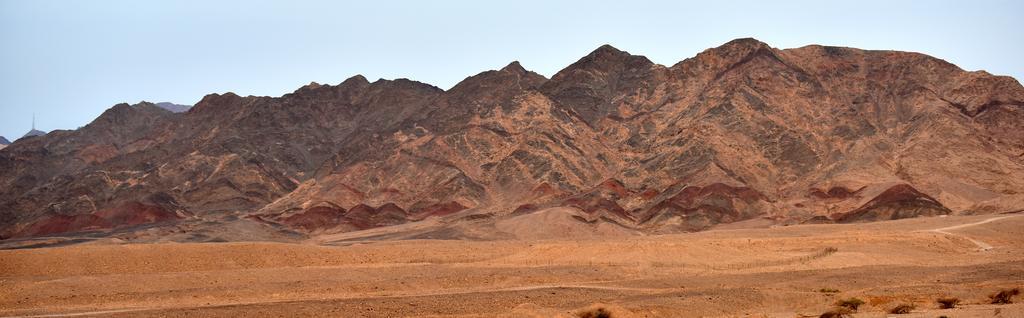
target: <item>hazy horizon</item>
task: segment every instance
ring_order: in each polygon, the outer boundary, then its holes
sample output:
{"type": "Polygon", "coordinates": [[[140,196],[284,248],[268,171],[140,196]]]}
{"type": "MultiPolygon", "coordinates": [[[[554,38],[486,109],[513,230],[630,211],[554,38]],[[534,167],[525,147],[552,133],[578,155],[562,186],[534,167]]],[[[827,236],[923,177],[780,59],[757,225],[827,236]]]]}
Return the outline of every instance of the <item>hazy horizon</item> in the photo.
{"type": "Polygon", "coordinates": [[[942,1],[927,3],[873,1],[841,4],[798,1],[779,3],[737,2],[726,4],[696,4],[659,1],[625,4],[606,2],[512,2],[500,4],[468,2],[422,3],[415,2],[365,3],[230,1],[208,3],[200,1],[148,2],[116,1],[67,2],[61,1],[0,1],[0,36],[6,48],[0,51],[0,66],[4,73],[0,87],[0,134],[13,141],[30,129],[32,114],[36,113],[38,130],[73,129],[87,124],[111,105],[143,101],[193,104],[209,93],[235,92],[240,95],[280,96],[312,81],[333,85],[359,73],[371,80],[407,78],[447,89],[465,78],[487,70],[498,69],[517,59],[528,69],[549,77],[604,43],[668,66],[736,38],[752,37],[781,49],[816,44],[919,52],[949,61],[968,71],[983,70],[1020,79],[1024,76],[1024,63],[1018,56],[1024,44],[1021,28],[1024,3],[1011,1],[985,1],[973,3],[942,1]]]}

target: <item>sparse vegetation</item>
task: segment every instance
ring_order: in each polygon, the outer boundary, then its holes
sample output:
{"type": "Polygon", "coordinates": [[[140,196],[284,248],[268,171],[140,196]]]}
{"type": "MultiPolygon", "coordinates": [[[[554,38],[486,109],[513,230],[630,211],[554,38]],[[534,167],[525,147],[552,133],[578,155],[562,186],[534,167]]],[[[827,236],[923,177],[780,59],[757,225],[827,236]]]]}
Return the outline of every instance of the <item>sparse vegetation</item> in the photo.
{"type": "Polygon", "coordinates": [[[936,300],[939,305],[940,309],[952,309],[957,307],[960,303],[960,299],[956,297],[944,297],[936,300]]]}
{"type": "Polygon", "coordinates": [[[1009,304],[1013,303],[1012,298],[1020,294],[1020,289],[1018,288],[1003,290],[995,294],[989,296],[992,304],[1009,304]]]}
{"type": "Polygon", "coordinates": [[[865,303],[863,300],[853,297],[855,298],[851,298],[838,301],[836,305],[843,308],[847,308],[853,311],[857,311],[859,307],[865,303]]]}
{"type": "Polygon", "coordinates": [[[852,317],[853,311],[844,307],[840,307],[835,309],[828,311],[820,315],[819,318],[848,318],[852,317]]]}
{"type": "Polygon", "coordinates": [[[838,289],[830,288],[821,288],[820,290],[819,288],[819,292],[824,293],[830,293],[828,294],[834,293],[838,293],[839,291],[838,289]]]}
{"type": "Polygon", "coordinates": [[[916,306],[912,304],[901,304],[889,310],[889,313],[894,314],[909,314],[913,310],[917,307],[916,306]]]}
{"type": "Polygon", "coordinates": [[[611,312],[604,308],[597,308],[595,309],[585,310],[577,313],[577,317],[582,318],[611,318],[613,317],[611,312]]]}

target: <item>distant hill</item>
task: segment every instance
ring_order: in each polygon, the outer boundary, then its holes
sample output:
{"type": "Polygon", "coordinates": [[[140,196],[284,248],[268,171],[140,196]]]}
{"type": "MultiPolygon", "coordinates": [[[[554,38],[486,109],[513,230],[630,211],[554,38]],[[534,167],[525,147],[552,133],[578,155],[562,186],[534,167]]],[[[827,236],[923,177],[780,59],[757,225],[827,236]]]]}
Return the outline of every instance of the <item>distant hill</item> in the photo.
{"type": "Polygon", "coordinates": [[[161,102],[159,103],[155,103],[155,105],[161,108],[165,109],[174,113],[182,113],[188,111],[193,106],[176,104],[168,102],[161,102]]]}
{"type": "Polygon", "coordinates": [[[30,137],[41,136],[46,135],[46,132],[34,129],[32,129],[20,138],[18,139],[30,137]]]}
{"type": "Polygon", "coordinates": [[[0,136],[0,145],[9,145],[11,142],[9,140],[2,136],[0,136]]]}

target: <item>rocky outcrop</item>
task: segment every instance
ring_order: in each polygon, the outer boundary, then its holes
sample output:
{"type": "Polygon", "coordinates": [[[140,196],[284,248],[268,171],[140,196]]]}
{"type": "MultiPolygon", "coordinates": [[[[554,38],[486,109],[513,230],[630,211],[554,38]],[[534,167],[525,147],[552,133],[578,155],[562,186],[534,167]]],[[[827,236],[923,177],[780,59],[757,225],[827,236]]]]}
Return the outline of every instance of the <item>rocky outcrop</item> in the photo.
{"type": "Polygon", "coordinates": [[[177,214],[166,210],[159,206],[139,203],[134,201],[121,203],[111,207],[89,213],[70,215],[47,215],[39,218],[21,229],[11,229],[2,235],[4,238],[42,236],[54,234],[110,230],[138,225],[158,223],[176,220],[180,218],[177,214]]]}
{"type": "Polygon", "coordinates": [[[767,198],[759,192],[747,187],[735,187],[719,183],[702,186],[685,186],[677,193],[666,199],[659,202],[645,212],[641,220],[643,224],[656,228],[669,231],[676,230],[702,230],[721,223],[728,223],[750,219],[764,214],[771,209],[767,198]]]}
{"type": "Polygon", "coordinates": [[[436,218],[456,223],[460,220],[499,220],[543,211],[560,220],[571,210],[571,220],[614,223],[611,228],[663,233],[701,230],[720,224],[760,217],[783,223],[856,222],[953,213],[987,213],[1019,209],[1024,203],[1024,130],[1024,88],[1011,78],[964,70],[939,59],[915,53],[818,46],[778,49],[753,39],[737,39],[667,67],[610,46],[602,46],[548,79],[513,62],[502,68],[473,75],[448,90],[406,79],[370,81],[357,75],[335,85],[312,83],[280,97],[240,96],[230,93],[208,95],[186,112],[175,113],[151,104],[117,105],[81,129],[22,139],[0,152],[0,231],[9,236],[26,236],[192,222],[208,227],[232,220],[261,220],[271,230],[293,230],[307,235],[368,229],[436,218]],[[128,202],[155,207],[179,217],[111,218],[105,212],[128,202]]]}
{"type": "Polygon", "coordinates": [[[877,221],[884,220],[893,220],[921,216],[947,215],[951,211],[933,198],[916,190],[912,186],[905,184],[900,184],[886,190],[859,208],[845,213],[835,218],[837,222],[844,223],[877,221]]]}

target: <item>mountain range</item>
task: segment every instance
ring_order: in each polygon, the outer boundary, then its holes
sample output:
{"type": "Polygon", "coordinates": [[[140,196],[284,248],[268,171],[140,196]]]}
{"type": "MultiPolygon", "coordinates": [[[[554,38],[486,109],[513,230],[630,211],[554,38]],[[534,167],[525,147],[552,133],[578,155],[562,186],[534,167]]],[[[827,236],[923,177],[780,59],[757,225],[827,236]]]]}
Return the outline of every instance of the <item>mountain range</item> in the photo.
{"type": "Polygon", "coordinates": [[[115,105],[83,128],[20,140],[0,152],[0,238],[18,238],[86,233],[132,239],[208,240],[297,239],[352,232],[373,235],[381,228],[393,229],[386,237],[484,239],[542,233],[582,231],[620,235],[698,231],[738,222],[775,224],[864,222],[934,215],[996,213],[1024,209],[1024,115],[1024,88],[1013,78],[963,70],[943,60],[917,53],[813,45],[782,50],[753,39],[736,39],[667,67],[605,44],[549,78],[526,69],[517,62],[469,77],[448,90],[406,79],[369,81],[358,74],[336,85],[311,83],[281,97],[210,94],[186,111],[173,112],[158,104],[115,105]]]}
{"type": "Polygon", "coordinates": [[[174,113],[182,113],[187,111],[193,106],[176,104],[168,102],[160,102],[155,104],[156,106],[164,109],[174,113]]]}

